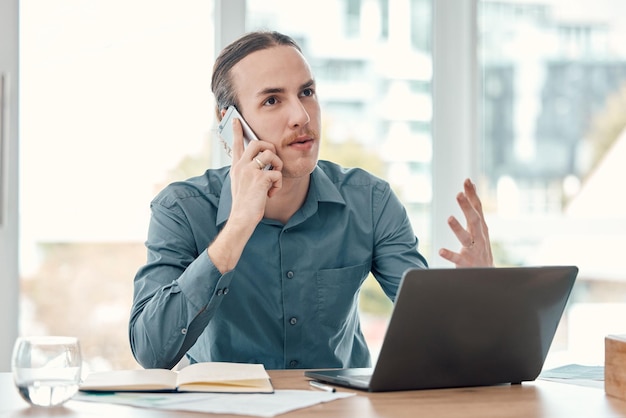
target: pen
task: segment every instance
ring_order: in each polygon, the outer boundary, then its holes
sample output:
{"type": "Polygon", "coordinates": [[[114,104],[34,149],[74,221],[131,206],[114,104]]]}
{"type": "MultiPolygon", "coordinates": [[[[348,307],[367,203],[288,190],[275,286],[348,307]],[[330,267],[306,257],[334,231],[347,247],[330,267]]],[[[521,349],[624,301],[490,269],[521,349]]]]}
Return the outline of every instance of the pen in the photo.
{"type": "Polygon", "coordinates": [[[310,379],[309,384],[312,386],[318,389],[323,390],[329,392],[336,392],[336,390],[334,387],[323,384],[317,381],[311,380],[310,379]]]}

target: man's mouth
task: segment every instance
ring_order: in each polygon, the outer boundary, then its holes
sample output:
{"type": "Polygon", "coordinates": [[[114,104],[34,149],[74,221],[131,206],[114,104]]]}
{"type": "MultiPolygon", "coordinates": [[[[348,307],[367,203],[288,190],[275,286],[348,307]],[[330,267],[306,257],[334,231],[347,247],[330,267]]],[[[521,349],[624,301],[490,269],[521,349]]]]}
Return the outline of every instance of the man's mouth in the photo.
{"type": "Polygon", "coordinates": [[[299,145],[308,143],[313,141],[312,137],[306,136],[304,137],[299,137],[290,142],[289,145],[299,145]]]}
{"type": "Polygon", "coordinates": [[[308,138],[306,139],[298,140],[291,143],[294,144],[302,144],[312,141],[312,139],[308,138]]]}

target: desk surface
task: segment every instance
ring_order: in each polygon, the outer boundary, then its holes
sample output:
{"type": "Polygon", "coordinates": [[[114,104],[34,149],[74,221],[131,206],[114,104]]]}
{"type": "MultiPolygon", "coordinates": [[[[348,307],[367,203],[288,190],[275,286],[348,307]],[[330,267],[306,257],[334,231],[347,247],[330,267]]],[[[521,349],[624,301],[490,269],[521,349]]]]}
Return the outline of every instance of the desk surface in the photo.
{"type": "MultiPolygon", "coordinates": [[[[290,412],[278,417],[291,418],[295,417],[310,418],[324,416],[336,418],[349,417],[368,418],[434,416],[442,418],[455,417],[469,418],[474,417],[548,417],[553,418],[592,417],[596,418],[611,417],[626,417],[626,401],[607,396],[603,389],[593,388],[538,380],[517,385],[503,385],[486,387],[377,393],[356,392],[355,396],[290,412]]],[[[21,398],[14,387],[10,373],[0,373],[0,417],[56,417],[89,418],[162,417],[199,417],[203,414],[195,413],[171,412],[107,404],[70,401],[62,407],[51,409],[29,407],[21,398]]],[[[310,389],[302,371],[268,371],[276,389],[310,389]]],[[[342,392],[348,389],[338,388],[342,392]]]]}

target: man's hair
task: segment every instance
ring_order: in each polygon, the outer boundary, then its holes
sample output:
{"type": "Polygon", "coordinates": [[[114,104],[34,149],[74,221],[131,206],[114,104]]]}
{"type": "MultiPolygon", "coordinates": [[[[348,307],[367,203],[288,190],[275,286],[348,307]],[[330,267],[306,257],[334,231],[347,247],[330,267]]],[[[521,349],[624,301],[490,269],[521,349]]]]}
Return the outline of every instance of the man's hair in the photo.
{"type": "Polygon", "coordinates": [[[273,31],[255,31],[244,35],[227,46],[223,49],[217,58],[214,65],[211,86],[216,102],[216,113],[218,120],[221,120],[221,110],[226,109],[231,105],[239,108],[239,103],[233,86],[231,72],[232,67],[251,53],[262,50],[281,45],[292,46],[300,52],[302,52],[298,44],[289,36],[273,31]]]}

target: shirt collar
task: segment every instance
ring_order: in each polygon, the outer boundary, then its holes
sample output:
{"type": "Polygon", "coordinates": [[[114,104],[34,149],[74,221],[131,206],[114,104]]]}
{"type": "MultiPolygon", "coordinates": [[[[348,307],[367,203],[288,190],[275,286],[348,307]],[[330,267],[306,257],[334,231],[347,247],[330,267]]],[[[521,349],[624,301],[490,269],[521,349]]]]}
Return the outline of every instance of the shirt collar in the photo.
{"type": "Polygon", "coordinates": [[[318,164],[311,175],[311,183],[307,197],[307,201],[312,198],[317,200],[317,202],[325,202],[336,203],[344,205],[346,204],[344,199],[337,189],[337,187],[323,170],[322,170],[318,164]]]}
{"type": "MultiPolygon", "coordinates": [[[[335,203],[345,205],[345,201],[335,185],[324,171],[317,164],[311,175],[311,181],[306,199],[303,208],[308,213],[303,213],[307,218],[310,214],[308,208],[312,209],[316,211],[318,202],[324,202],[335,203]]],[[[230,175],[227,175],[222,186],[216,218],[216,225],[218,226],[226,222],[230,214],[232,205],[231,182],[230,175]]]]}

